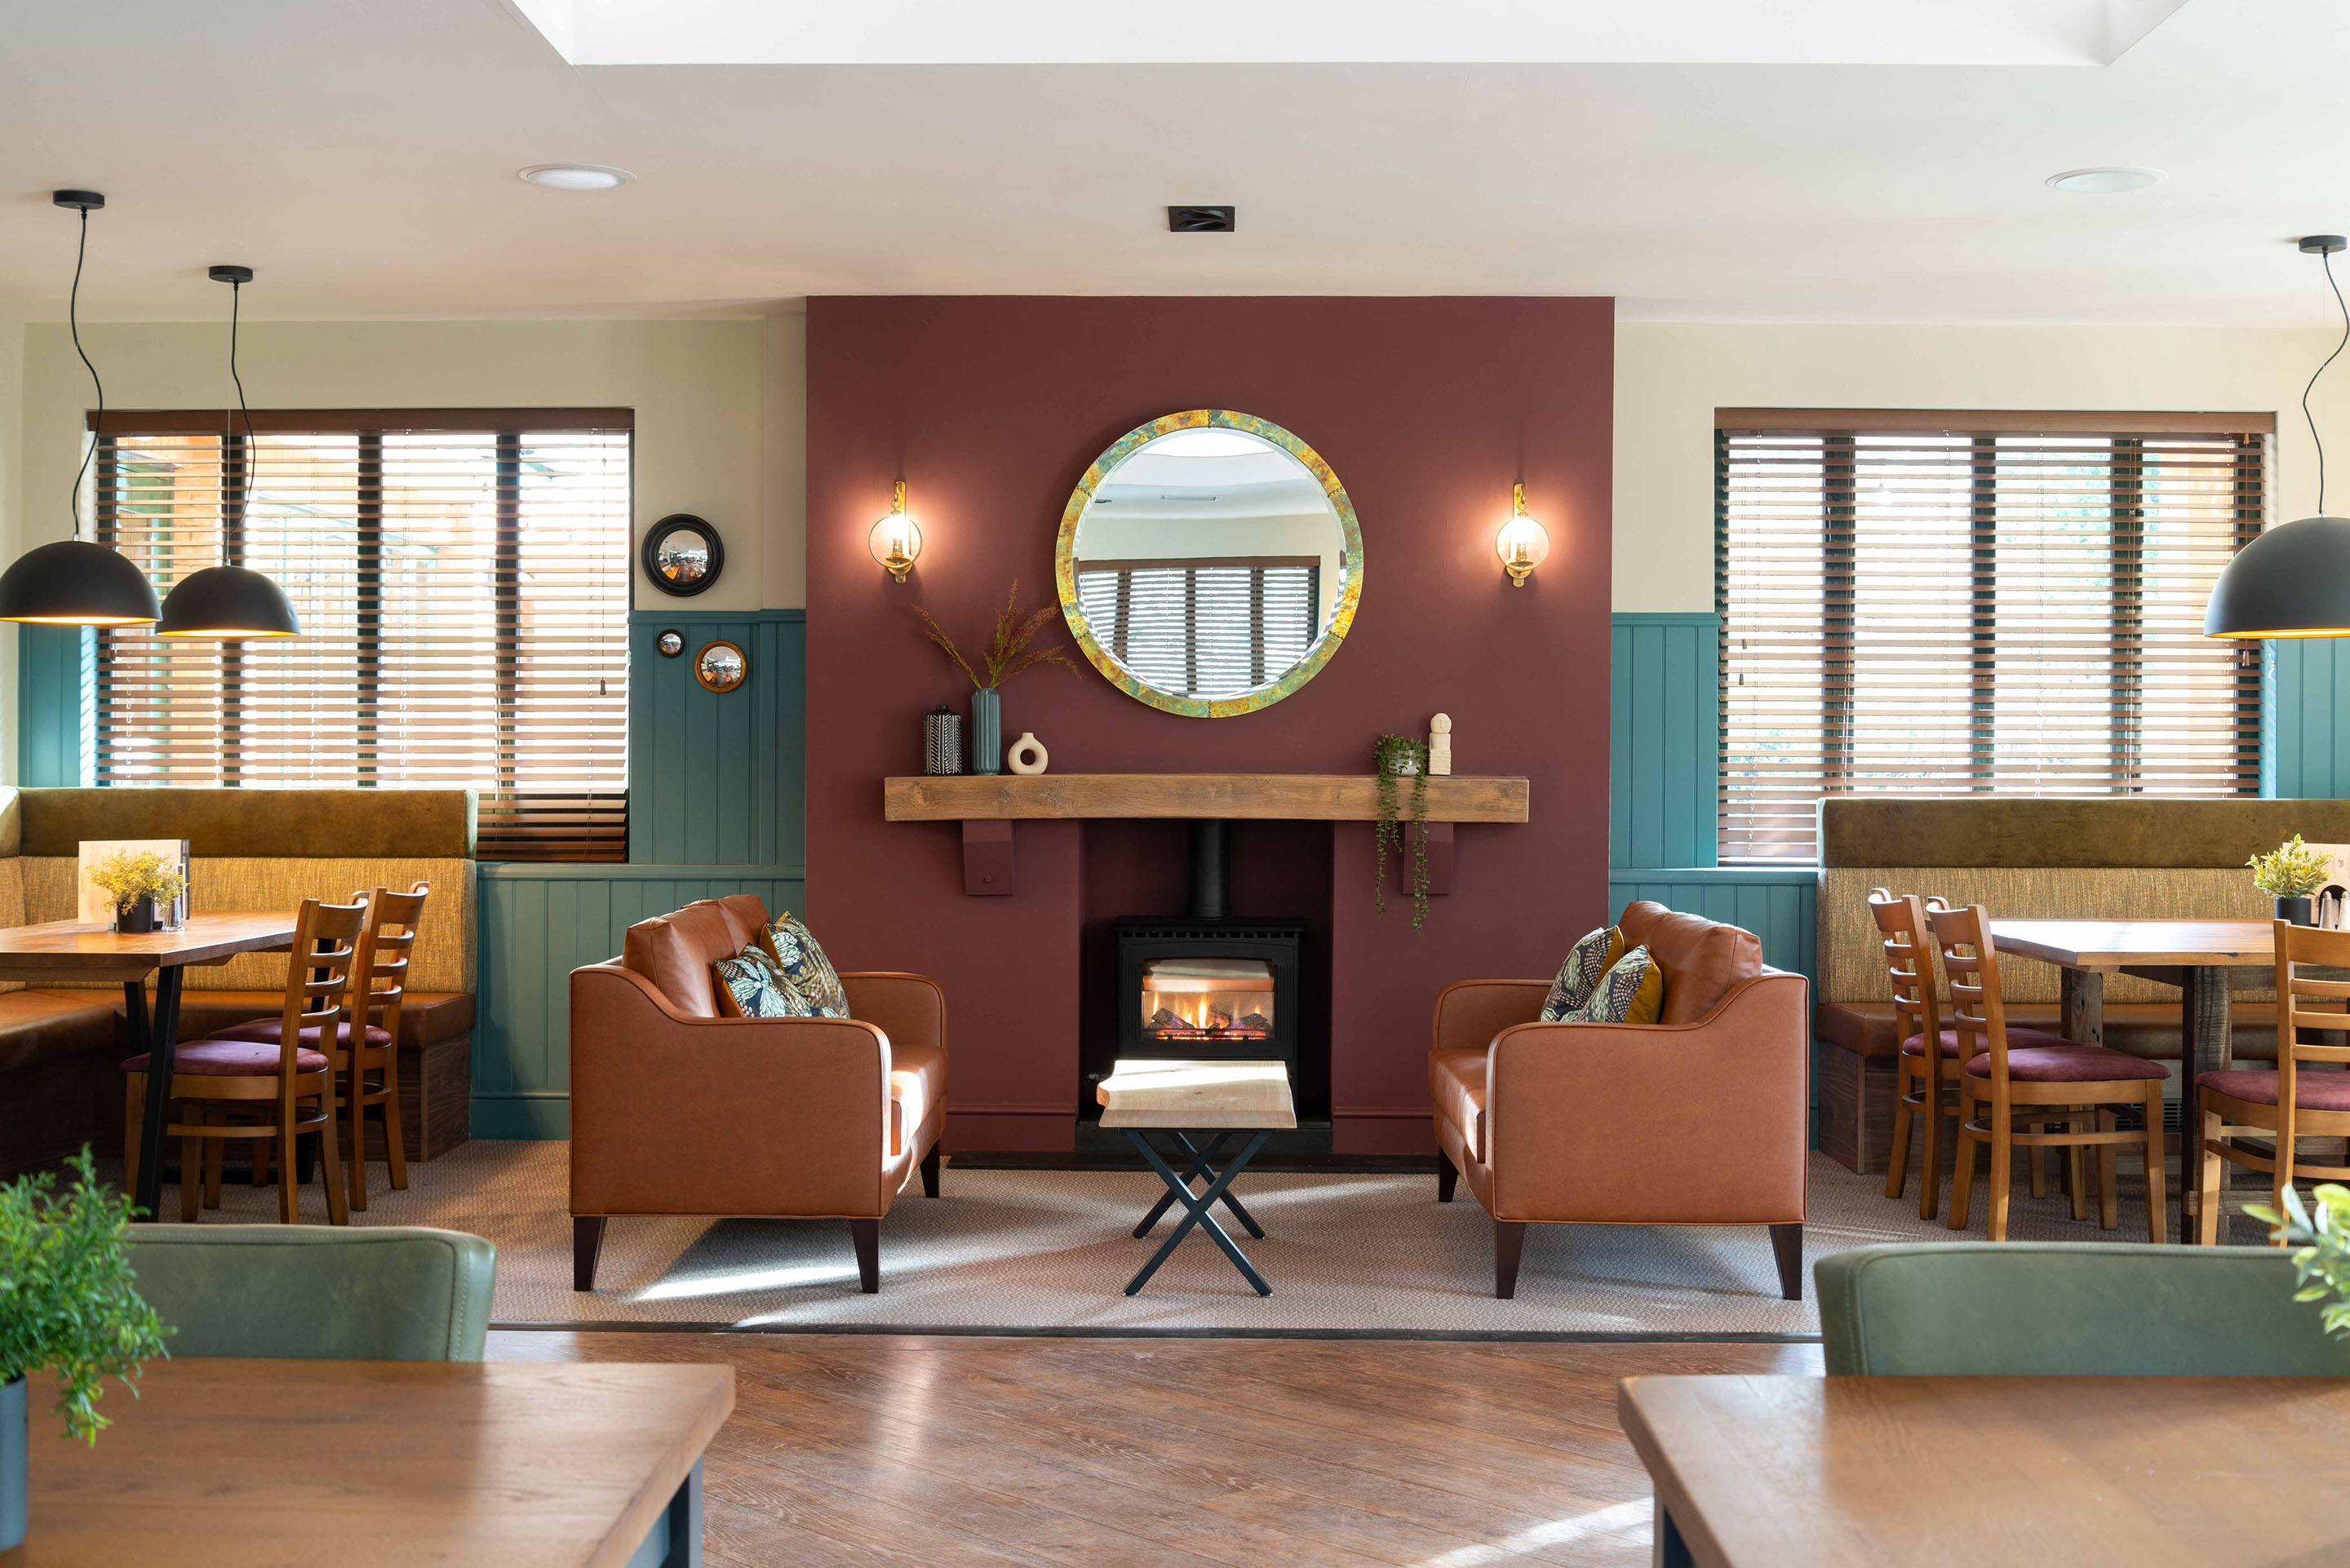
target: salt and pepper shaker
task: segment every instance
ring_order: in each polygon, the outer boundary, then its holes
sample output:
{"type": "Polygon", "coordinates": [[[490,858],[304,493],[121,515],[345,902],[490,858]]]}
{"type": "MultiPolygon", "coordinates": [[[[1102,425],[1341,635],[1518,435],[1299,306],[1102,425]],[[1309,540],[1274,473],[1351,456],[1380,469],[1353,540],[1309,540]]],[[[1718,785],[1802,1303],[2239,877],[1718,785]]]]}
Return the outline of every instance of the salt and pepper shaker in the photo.
{"type": "Polygon", "coordinates": [[[1451,773],[1451,737],[1452,722],[1448,714],[1440,712],[1432,717],[1428,745],[1429,773],[1431,776],[1449,776],[1451,773]]]}

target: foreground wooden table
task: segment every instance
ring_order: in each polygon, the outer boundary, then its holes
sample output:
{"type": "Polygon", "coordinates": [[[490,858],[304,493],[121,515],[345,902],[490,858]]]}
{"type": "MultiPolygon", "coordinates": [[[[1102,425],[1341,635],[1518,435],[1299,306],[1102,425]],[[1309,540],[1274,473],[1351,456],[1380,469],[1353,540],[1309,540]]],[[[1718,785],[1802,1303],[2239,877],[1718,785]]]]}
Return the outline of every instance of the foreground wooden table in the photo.
{"type": "Polygon", "coordinates": [[[151,1363],[138,1397],[111,1385],[100,1407],[114,1420],[93,1449],[56,1438],[48,1414],[54,1386],[34,1386],[29,1542],[8,1568],[77,1568],[150,1563],[179,1568],[272,1568],[278,1564],[484,1564],[494,1568],[618,1568],[626,1563],[699,1564],[701,1454],[733,1407],[730,1366],[191,1360],[151,1363]],[[632,1555],[664,1523],[663,1539],[650,1556],[632,1555]]]}
{"type": "Polygon", "coordinates": [[[1618,1419],[1655,1482],[1659,1564],[1850,1566],[1907,1563],[2103,1564],[2314,1563],[2350,1561],[2350,1379],[1974,1377],[1629,1377],[1619,1386],[1618,1419]]]}
{"type": "Polygon", "coordinates": [[[1120,1128],[1168,1189],[1132,1233],[1145,1238],[1171,1204],[1180,1202],[1186,1211],[1161,1247],[1125,1287],[1126,1295],[1136,1295],[1195,1223],[1206,1231],[1260,1296],[1271,1294],[1271,1288],[1218,1221],[1212,1210],[1221,1201],[1255,1239],[1264,1238],[1263,1227],[1230,1190],[1231,1183],[1276,1131],[1297,1126],[1286,1065],[1282,1060],[1247,1061],[1121,1059],[1097,1088],[1104,1128],[1120,1128]],[[1148,1138],[1153,1130],[1167,1133],[1189,1162],[1180,1177],[1148,1138]],[[1213,1165],[1232,1136],[1253,1134],[1219,1173],[1213,1165]],[[1191,1130],[1210,1129],[1215,1136],[1204,1150],[1191,1139],[1191,1130]],[[1209,1180],[1205,1192],[1195,1195],[1190,1182],[1196,1177],[1209,1180]]]}
{"type": "Polygon", "coordinates": [[[1994,919],[1990,929],[2000,952],[2040,960],[2061,968],[2064,1033],[2078,1043],[2104,1045],[2103,989],[2106,973],[2124,973],[2178,987],[2181,993],[2181,1084],[2182,1171],[2177,1186],[2175,1240],[2191,1243],[2198,1204],[2193,1149],[2199,1123],[2195,1081],[2200,1073],[2226,1069],[2232,1057],[2229,971],[2237,968],[2273,969],[2273,935],[2271,922],[2252,920],[2184,920],[1994,919]]]}
{"type": "Polygon", "coordinates": [[[296,930],[296,914],[291,911],[190,914],[178,931],[120,934],[99,923],[57,921],[0,929],[0,981],[33,983],[120,981],[124,988],[130,1037],[148,1044],[150,1069],[135,1201],[151,1220],[159,1213],[164,1135],[167,1127],[183,968],[222,964],[241,952],[289,949],[296,930]],[[145,982],[155,975],[155,1000],[151,1020],[145,982]]]}

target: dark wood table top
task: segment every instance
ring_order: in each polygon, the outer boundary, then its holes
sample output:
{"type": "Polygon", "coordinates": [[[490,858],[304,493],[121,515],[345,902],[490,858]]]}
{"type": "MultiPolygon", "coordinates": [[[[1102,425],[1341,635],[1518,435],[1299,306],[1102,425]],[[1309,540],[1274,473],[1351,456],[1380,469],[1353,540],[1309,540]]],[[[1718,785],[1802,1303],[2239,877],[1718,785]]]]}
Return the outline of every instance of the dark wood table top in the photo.
{"type": "Polygon", "coordinates": [[[2076,969],[2106,970],[2142,967],[2205,967],[2272,966],[2274,961],[2272,924],[2259,920],[2148,919],[2145,920],[1993,919],[1990,930],[1999,951],[2076,969]]]}
{"type": "Polygon", "coordinates": [[[1836,1568],[1915,1563],[2165,1565],[2350,1561],[2350,1379],[1661,1376],[1627,1378],[1619,1386],[1618,1417],[1697,1563],[1717,1568],[1795,1564],[1836,1568]]]}
{"type": "Polygon", "coordinates": [[[66,920],[0,929],[0,980],[67,979],[92,981],[135,979],[161,967],[224,962],[238,953],[290,947],[298,926],[296,910],[191,913],[177,931],[119,934],[102,923],[66,920]]]}
{"type": "Polygon", "coordinates": [[[114,1421],[92,1449],[57,1438],[48,1411],[54,1386],[38,1379],[31,1389],[30,1531],[20,1568],[149,1563],[182,1568],[255,1568],[267,1564],[488,1564],[494,1568],[618,1568],[652,1528],[733,1406],[732,1368],[714,1365],[546,1365],[187,1359],[150,1363],[137,1396],[111,1384],[100,1407],[114,1421]]]}

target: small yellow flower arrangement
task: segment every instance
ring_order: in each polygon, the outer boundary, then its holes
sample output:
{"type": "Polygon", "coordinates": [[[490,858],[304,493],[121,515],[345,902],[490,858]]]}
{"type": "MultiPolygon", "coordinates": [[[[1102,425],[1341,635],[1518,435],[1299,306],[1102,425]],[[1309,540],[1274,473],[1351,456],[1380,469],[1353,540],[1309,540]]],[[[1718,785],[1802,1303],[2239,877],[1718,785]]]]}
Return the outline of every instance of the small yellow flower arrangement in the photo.
{"type": "Polygon", "coordinates": [[[2306,846],[2299,834],[2269,855],[2254,855],[2246,864],[2253,870],[2256,888],[2276,898],[2303,898],[2314,894],[2327,884],[2327,860],[2306,846]]]}
{"type": "Polygon", "coordinates": [[[89,881],[113,898],[117,910],[117,929],[127,932],[153,930],[159,919],[168,920],[171,910],[185,888],[185,879],[168,857],[157,852],[123,850],[97,863],[88,871],[89,881]]]}

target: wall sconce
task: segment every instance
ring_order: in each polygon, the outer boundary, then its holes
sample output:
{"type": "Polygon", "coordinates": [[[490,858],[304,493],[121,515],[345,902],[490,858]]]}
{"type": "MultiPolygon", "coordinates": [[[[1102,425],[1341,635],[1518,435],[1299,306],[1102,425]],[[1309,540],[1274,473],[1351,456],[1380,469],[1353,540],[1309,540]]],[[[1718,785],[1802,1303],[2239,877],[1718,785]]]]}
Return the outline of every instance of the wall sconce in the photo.
{"type": "Polygon", "coordinates": [[[1526,578],[1545,560],[1551,548],[1546,529],[1526,511],[1524,484],[1521,482],[1514,486],[1513,514],[1498,532],[1495,547],[1514,587],[1522,587],[1526,578]]]}
{"type": "Polygon", "coordinates": [[[895,483],[893,502],[890,511],[877,521],[868,535],[868,548],[875,561],[889,572],[896,582],[903,584],[922,550],[922,537],[920,528],[906,509],[906,483],[901,478],[895,483]]]}

